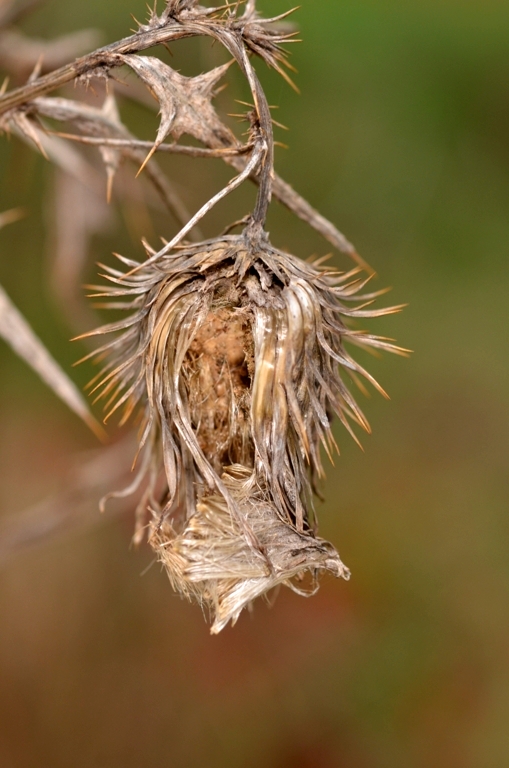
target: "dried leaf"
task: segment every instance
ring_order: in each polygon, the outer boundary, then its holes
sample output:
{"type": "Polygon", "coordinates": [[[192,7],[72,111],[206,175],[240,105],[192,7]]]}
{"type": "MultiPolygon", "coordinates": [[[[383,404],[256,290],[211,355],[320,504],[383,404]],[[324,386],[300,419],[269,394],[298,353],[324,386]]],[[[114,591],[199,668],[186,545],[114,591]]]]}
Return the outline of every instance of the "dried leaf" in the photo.
{"type": "Polygon", "coordinates": [[[205,74],[195,77],[184,77],[156,57],[128,55],[122,58],[139,76],[147,85],[159,103],[161,119],[155,143],[144,164],[148,161],[157,148],[170,133],[177,140],[181,135],[188,134],[209,146],[214,135],[224,146],[232,146],[238,143],[233,133],[220,120],[211,102],[216,84],[225,74],[230,64],[223,65],[205,74]]]}
{"type": "MultiPolygon", "coordinates": [[[[10,127],[16,135],[31,146],[35,143],[44,156],[50,160],[55,166],[83,186],[96,198],[103,195],[103,188],[100,174],[77,149],[58,137],[49,135],[32,120],[22,123],[23,131],[16,121],[10,120],[10,127]]],[[[74,214],[69,220],[80,214],[73,208],[74,214]]],[[[0,215],[0,223],[2,216],[7,216],[10,212],[0,215]]],[[[67,215],[71,207],[67,206],[67,215]]],[[[16,219],[9,219],[6,223],[16,219]]]]}
{"type": "MultiPolygon", "coordinates": [[[[51,279],[52,286],[73,328],[78,331],[91,322],[90,312],[83,307],[77,296],[77,287],[80,283],[92,235],[106,232],[111,220],[111,214],[104,202],[103,186],[100,175],[79,151],[61,139],[48,135],[30,120],[31,136],[19,128],[19,123],[14,123],[14,132],[31,146],[35,140],[42,153],[56,166],[55,192],[47,207],[52,220],[52,233],[50,249],[53,260],[51,279]]],[[[19,218],[22,212],[11,211],[0,215],[0,227],[19,218]]]]}
{"type": "Polygon", "coordinates": [[[104,431],[91,414],[85,400],[76,386],[53,358],[35,334],[27,322],[11,301],[0,285],[0,335],[20,357],[24,359],[39,375],[42,379],[68,407],[86,423],[96,435],[103,437],[104,431]]]}

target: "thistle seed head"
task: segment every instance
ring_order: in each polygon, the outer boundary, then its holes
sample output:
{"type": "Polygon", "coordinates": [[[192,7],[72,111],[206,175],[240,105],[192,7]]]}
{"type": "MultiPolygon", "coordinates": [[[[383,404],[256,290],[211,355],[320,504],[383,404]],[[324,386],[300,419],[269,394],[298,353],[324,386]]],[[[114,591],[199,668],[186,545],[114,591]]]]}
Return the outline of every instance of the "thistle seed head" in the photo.
{"type": "MultiPolygon", "coordinates": [[[[211,611],[214,633],[238,617],[244,605],[281,583],[303,593],[302,582],[307,572],[314,591],[321,570],[346,578],[350,575],[332,546],[318,537],[312,500],[323,472],[321,452],[331,456],[336,446],[330,427],[334,413],[355,439],[354,426],[370,429],[346,382],[350,379],[360,386],[363,378],[382,389],[349,353],[349,344],[405,353],[388,340],[354,329],[356,319],[397,311],[371,309],[376,293],[361,295],[366,282],[359,273],[367,266],[346,237],[275,173],[272,112],[252,61],[257,56],[291,83],[287,45],[298,41],[287,19],[292,10],[265,20],[252,0],[202,6],[199,0],[165,0],[162,12],[150,8],[148,20],[129,37],[106,46],[42,76],[37,64],[26,84],[7,92],[7,81],[0,89],[0,129],[11,130],[89,188],[96,172],[79,144],[97,147],[107,175],[108,201],[122,159],[133,160],[181,227],[157,254],[146,244],[148,259],[142,264],[120,257],[126,271],[104,267],[110,286],[97,289],[108,307],[127,311],[127,318],[87,335],[114,333],[115,337],[91,354],[105,366],[91,386],[110,416],[117,411],[125,422],[133,414],[140,420],[139,449],[135,461],[136,473],[130,486],[109,496],[127,496],[140,490],[135,542],[146,534],[176,589],[211,611]],[[126,64],[159,102],[160,120],[154,142],[140,141],[123,123],[112,92],[100,109],[76,99],[48,96],[64,84],[108,76],[126,64]],[[361,267],[345,275],[272,248],[264,229],[272,196],[288,207],[293,213],[361,267]],[[191,216],[156,161],[157,151],[221,159],[235,168],[236,175],[191,216]],[[184,243],[214,206],[250,179],[258,185],[257,199],[243,233],[190,245],[184,243]],[[185,77],[147,50],[191,37],[206,37],[225,48],[230,62],[195,77],[185,77]],[[217,85],[235,62],[250,91],[247,139],[243,144],[212,105],[217,85]],[[70,124],[74,133],[46,134],[45,119],[70,124]],[[190,136],[202,146],[178,142],[183,135],[190,136]]],[[[5,298],[3,336],[92,428],[96,427],[81,398],[5,298]]],[[[77,221],[75,234],[80,242],[97,230],[89,223],[77,221]]],[[[130,98],[145,100],[134,88],[130,98]]]]}
{"type": "Polygon", "coordinates": [[[95,353],[98,358],[109,358],[96,389],[105,400],[109,415],[123,407],[123,421],[139,408],[142,414],[138,475],[129,492],[145,482],[135,538],[139,541],[147,528],[149,539],[177,591],[202,603],[212,613],[214,633],[236,618],[247,603],[281,583],[297,588],[307,570],[314,580],[322,569],[347,579],[349,574],[332,545],[317,537],[312,501],[318,479],[323,476],[320,447],[330,455],[336,447],[330,423],[334,413],[353,436],[353,423],[367,430],[369,425],[344,381],[344,375],[364,377],[380,389],[370,375],[349,355],[344,342],[399,351],[388,340],[351,329],[349,319],[387,313],[396,309],[374,310],[350,303],[356,300],[371,303],[376,294],[358,296],[365,282],[353,271],[344,275],[274,249],[265,237],[254,246],[246,233],[181,247],[145,266],[120,258],[130,270],[126,274],[109,268],[106,275],[113,286],[100,294],[117,299],[112,306],[130,311],[128,318],[93,332],[119,334],[95,353]]]}

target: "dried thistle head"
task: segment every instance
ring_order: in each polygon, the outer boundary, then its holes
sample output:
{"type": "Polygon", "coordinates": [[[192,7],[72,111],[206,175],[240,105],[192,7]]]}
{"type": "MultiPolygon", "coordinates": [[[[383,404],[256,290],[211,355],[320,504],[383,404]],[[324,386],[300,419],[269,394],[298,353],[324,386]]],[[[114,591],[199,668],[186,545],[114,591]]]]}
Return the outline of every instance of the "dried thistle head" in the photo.
{"type": "Polygon", "coordinates": [[[391,312],[357,307],[351,301],[371,302],[375,295],[359,295],[366,281],[358,276],[359,267],[344,275],[274,249],[265,237],[254,246],[246,233],[181,247],[147,266],[123,259],[132,274],[106,270],[113,287],[100,295],[122,300],[122,307],[132,312],[126,320],[99,329],[96,333],[122,332],[95,354],[109,359],[96,389],[107,402],[108,415],[123,407],[125,421],[140,404],[143,410],[140,444],[142,454],[136,483],[149,479],[138,513],[137,541],[148,527],[148,537],[177,591],[201,601],[214,615],[213,632],[236,619],[243,607],[255,597],[281,583],[297,588],[306,570],[314,577],[323,569],[348,579],[349,574],[332,546],[316,536],[312,497],[323,471],[319,448],[330,454],[336,448],[329,421],[335,413],[353,436],[352,423],[368,429],[367,421],[345,383],[344,375],[365,377],[379,389],[373,378],[349,355],[344,342],[398,351],[389,341],[351,329],[347,320],[391,312]]]}
{"type": "Polygon", "coordinates": [[[345,381],[366,379],[383,393],[372,377],[351,357],[348,344],[405,353],[388,340],[354,329],[354,320],[397,311],[398,307],[378,311],[370,307],[377,293],[362,294],[368,279],[360,276],[365,264],[345,237],[274,172],[271,112],[250,57],[257,54],[291,83],[284,68],[291,69],[283,45],[295,41],[292,30],[281,23],[287,15],[262,20],[254,0],[205,8],[196,0],[168,0],[160,16],[155,8],[132,35],[41,77],[35,70],[26,86],[0,94],[0,130],[12,130],[64,168],[70,168],[68,139],[97,147],[108,177],[108,196],[123,156],[138,163],[182,228],[157,254],[145,243],[148,258],[141,264],[119,256],[127,271],[104,267],[110,286],[96,294],[107,299],[105,306],[128,311],[128,317],[87,335],[114,333],[115,337],[90,355],[105,365],[91,388],[104,403],[108,416],[120,411],[122,423],[134,414],[141,421],[135,479],[128,488],[109,496],[126,496],[143,488],[137,511],[136,542],[146,533],[177,591],[200,602],[213,616],[212,632],[218,632],[253,599],[282,583],[303,594],[306,574],[311,578],[307,594],[317,589],[317,577],[322,570],[347,579],[349,574],[332,545],[318,537],[312,500],[323,472],[321,448],[330,456],[336,447],[330,426],[334,413],[357,441],[353,427],[370,428],[345,381]],[[254,104],[248,114],[248,140],[242,144],[219,117],[212,104],[218,81],[227,73],[229,63],[197,77],[184,77],[154,56],[138,55],[152,47],[192,36],[208,36],[223,45],[248,82],[254,104]],[[46,95],[68,82],[107,76],[126,64],[160,103],[160,125],[154,142],[138,141],[122,122],[112,94],[100,109],[71,99],[46,95]],[[345,275],[280,251],[271,245],[263,227],[272,195],[344,253],[351,255],[359,266],[345,275]],[[161,151],[224,159],[239,173],[191,218],[153,157],[161,151]],[[242,233],[191,244],[185,241],[209,209],[248,179],[260,186],[257,201],[242,233]],[[47,137],[46,120],[69,122],[77,133],[47,137]],[[200,147],[177,143],[183,134],[200,141],[200,147]]]}

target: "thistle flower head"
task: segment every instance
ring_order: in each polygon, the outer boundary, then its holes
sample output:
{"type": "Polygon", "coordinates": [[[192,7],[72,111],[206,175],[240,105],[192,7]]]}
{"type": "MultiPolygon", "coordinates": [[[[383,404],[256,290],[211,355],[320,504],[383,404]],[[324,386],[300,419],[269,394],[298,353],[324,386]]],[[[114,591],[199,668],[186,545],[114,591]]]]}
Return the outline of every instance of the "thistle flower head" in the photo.
{"type": "Polygon", "coordinates": [[[324,475],[319,448],[330,455],[335,448],[330,422],[334,413],[353,435],[352,424],[368,429],[367,421],[345,383],[344,375],[365,377],[379,389],[373,378],[349,355],[344,342],[398,351],[389,341],[351,329],[347,320],[394,311],[360,308],[351,302],[357,298],[370,303],[375,295],[357,296],[365,282],[353,271],[344,275],[272,248],[266,236],[254,246],[246,233],[180,247],[145,266],[122,259],[131,272],[107,271],[113,286],[100,294],[124,300],[113,305],[131,311],[127,319],[99,329],[96,333],[120,333],[95,354],[109,359],[96,389],[106,402],[109,415],[123,407],[123,421],[140,405],[143,415],[140,442],[141,457],[135,486],[147,480],[138,516],[137,540],[148,527],[148,537],[178,591],[203,603],[214,614],[213,632],[236,619],[243,607],[255,597],[281,583],[297,588],[306,570],[314,577],[323,569],[348,579],[349,573],[330,544],[317,537],[312,500],[318,478],[324,475]]]}

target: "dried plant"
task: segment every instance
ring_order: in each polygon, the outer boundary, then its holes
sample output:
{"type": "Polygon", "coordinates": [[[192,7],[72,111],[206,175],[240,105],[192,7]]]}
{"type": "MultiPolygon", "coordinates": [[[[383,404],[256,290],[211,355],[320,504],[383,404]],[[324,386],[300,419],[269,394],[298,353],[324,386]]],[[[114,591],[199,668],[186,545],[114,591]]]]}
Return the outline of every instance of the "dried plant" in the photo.
{"type": "MultiPolygon", "coordinates": [[[[291,83],[285,44],[296,41],[283,16],[261,19],[254,0],[227,3],[220,7],[203,7],[195,0],[169,0],[159,15],[155,9],[134,34],[43,75],[39,63],[26,84],[4,93],[0,100],[0,126],[29,141],[61,167],[79,178],[85,162],[91,178],[95,173],[78,148],[96,145],[107,175],[108,199],[113,193],[115,176],[124,157],[136,162],[181,226],[177,234],[157,251],[143,240],[146,257],[142,262],[120,256],[121,269],[104,266],[102,275],[110,284],[95,286],[93,296],[103,301],[102,306],[127,312],[127,317],[84,335],[114,335],[89,355],[103,366],[89,389],[105,402],[106,419],[120,411],[122,424],[135,414],[141,423],[134,481],[123,491],[113,491],[104,499],[138,494],[135,541],[140,542],[146,532],[176,591],[200,602],[213,616],[212,632],[218,632],[256,597],[282,583],[306,595],[315,592],[320,571],[350,577],[333,546],[317,536],[312,500],[322,475],[321,448],[330,456],[336,448],[330,425],[334,413],[356,441],[353,424],[369,431],[368,423],[345,383],[345,375],[359,385],[363,377],[384,394],[373,378],[347,351],[347,345],[406,353],[389,340],[354,328],[355,319],[396,312],[401,308],[372,309],[377,293],[362,293],[372,274],[349,242],[274,172],[272,121],[269,106],[253,65],[253,56],[261,57],[291,83]],[[238,175],[190,217],[154,159],[158,151],[221,158],[236,169],[238,175]],[[263,227],[272,195],[358,264],[347,274],[323,266],[324,258],[305,262],[272,246],[263,227]],[[196,77],[184,77],[160,59],[140,52],[193,36],[208,36],[225,47],[233,61],[196,77]],[[122,67],[133,71],[159,103],[160,123],[154,143],[137,140],[120,119],[114,93],[122,93],[122,67]],[[212,104],[218,85],[234,62],[247,80],[254,101],[244,116],[250,126],[243,144],[223,121],[212,104]],[[253,212],[217,238],[196,241],[198,222],[219,202],[249,179],[260,187],[253,212]],[[110,87],[101,109],[69,97],[46,95],[72,82],[90,82],[92,78],[103,78],[110,87]],[[57,121],[71,126],[75,133],[47,131],[57,121]],[[178,143],[184,134],[201,142],[199,147],[178,143]],[[240,224],[241,234],[230,234],[240,224]]],[[[8,324],[0,317],[0,331],[15,348],[22,331],[7,332],[8,324]]],[[[84,417],[82,401],[67,395],[65,399],[84,417]]]]}

